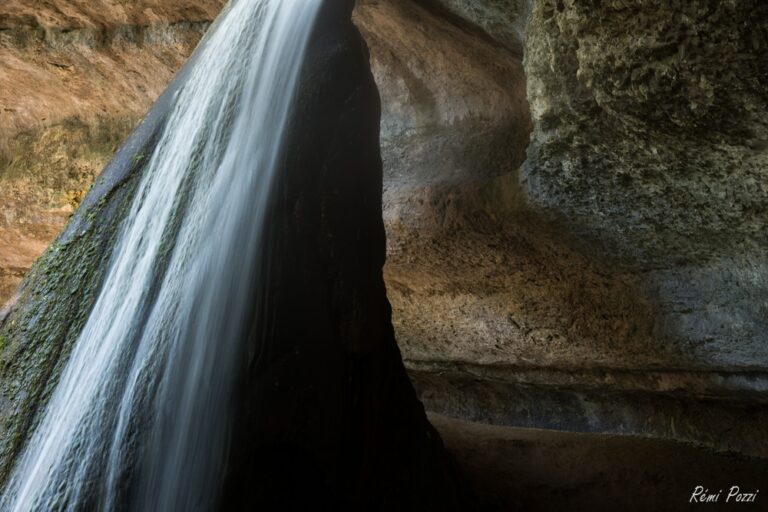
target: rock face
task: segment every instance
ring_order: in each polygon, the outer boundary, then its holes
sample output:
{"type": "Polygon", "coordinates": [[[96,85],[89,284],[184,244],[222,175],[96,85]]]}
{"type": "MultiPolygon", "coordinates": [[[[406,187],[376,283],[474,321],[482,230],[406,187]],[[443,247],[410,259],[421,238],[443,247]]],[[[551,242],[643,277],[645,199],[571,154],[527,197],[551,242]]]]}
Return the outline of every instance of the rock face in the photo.
{"type": "MultiPolygon", "coordinates": [[[[768,118],[768,12],[762,2],[533,0],[359,0],[354,19],[370,46],[373,71],[382,96],[383,201],[388,257],[384,273],[397,339],[413,380],[428,408],[458,417],[499,424],[647,435],[677,439],[765,456],[768,452],[761,425],[768,420],[766,233],[768,118]]],[[[57,200],[26,215],[24,209],[40,200],[5,201],[5,268],[13,284],[58,227],[110,150],[164,85],[221,1],[135,3],[96,9],[96,2],[60,1],[43,10],[12,1],[14,17],[0,17],[0,60],[30,77],[50,76],[50,86],[9,89],[1,74],[2,123],[14,121],[1,163],[4,185],[14,175],[57,200]],[[166,26],[187,35],[176,38],[122,37],[126,26],[147,34],[166,26]],[[103,36],[65,40],[70,26],[103,36]],[[82,63],[71,68],[55,66],[61,54],[82,63]],[[94,94],[114,81],[121,95],[94,94]],[[59,171],[77,176],[74,181],[48,179],[59,171]],[[42,34],[31,44],[9,34],[42,34]],[[152,59],[147,72],[140,59],[152,59]]],[[[1,354],[11,367],[36,364],[37,359],[4,349],[1,354]]],[[[58,348],[42,340],[39,346],[55,362],[58,348]]],[[[21,379],[5,400],[32,384],[21,379]]],[[[76,275],[60,277],[79,294],[76,275]]]]}
{"type": "Polygon", "coordinates": [[[503,1],[362,2],[356,18],[371,46],[384,104],[382,146],[385,165],[385,219],[390,243],[386,276],[399,344],[427,407],[453,415],[494,423],[579,430],[645,434],[690,440],[724,448],[768,455],[759,425],[766,419],[766,291],[765,282],[766,130],[766,13],[759,3],[704,3],[536,1],[497,12],[503,1]],[[510,41],[524,24],[525,40],[510,41]],[[531,12],[525,21],[511,13],[531,12]]]}
{"type": "Polygon", "coordinates": [[[765,294],[768,191],[766,180],[768,165],[768,87],[768,62],[763,51],[768,44],[768,8],[761,2],[718,3],[690,2],[670,8],[663,2],[608,2],[598,8],[586,2],[538,2],[534,7],[527,47],[530,99],[537,126],[522,179],[531,201],[566,218],[572,231],[602,243],[608,256],[644,274],[644,294],[659,307],[653,335],[678,354],[683,363],[748,368],[768,364],[766,309],[765,294]]]}
{"type": "MultiPolygon", "coordinates": [[[[385,167],[385,218],[389,240],[389,251],[386,278],[394,309],[398,339],[407,359],[467,359],[487,362],[493,355],[495,340],[481,339],[472,332],[482,317],[496,317],[498,312],[482,312],[482,307],[456,314],[486,287],[494,285],[484,278],[490,269],[482,268],[485,258],[489,267],[499,267],[495,255],[487,255],[488,246],[499,243],[497,204],[513,198],[516,186],[509,178],[524,160],[530,127],[521,55],[496,44],[476,28],[454,25],[440,10],[430,9],[404,1],[361,5],[356,16],[374,56],[374,70],[383,96],[382,148],[385,167]]],[[[498,314],[504,324],[508,315],[498,314]]]]}
{"type": "Polygon", "coordinates": [[[262,508],[278,510],[463,510],[465,506],[436,433],[430,426],[406,374],[395,340],[382,272],[387,248],[382,214],[382,167],[379,146],[380,102],[365,42],[350,20],[354,2],[326,1],[309,48],[289,129],[283,166],[276,174],[277,182],[264,249],[271,284],[264,301],[266,324],[258,326],[267,337],[259,341],[243,396],[243,419],[237,443],[239,455],[223,510],[262,508]]]}
{"type": "Polygon", "coordinates": [[[429,0],[421,4],[440,7],[446,13],[452,14],[458,20],[474,25],[492,37],[498,43],[513,48],[519,47],[524,33],[531,1],[526,0],[429,0]]]}
{"type": "Polygon", "coordinates": [[[588,254],[596,254],[605,274],[616,275],[619,268],[634,287],[634,306],[619,315],[595,308],[592,325],[616,326],[609,351],[596,346],[592,355],[602,366],[631,368],[654,376],[656,392],[648,396],[687,412],[675,414],[660,404],[656,413],[672,424],[650,428],[670,435],[768,454],[762,435],[748,431],[765,418],[768,361],[766,291],[766,208],[768,204],[768,122],[768,63],[764,51],[768,42],[768,10],[761,2],[623,2],[535,1],[526,40],[526,64],[531,108],[536,126],[520,181],[530,204],[576,239],[572,246],[588,254]],[[741,439],[728,433],[734,427],[741,439]]]}
{"type": "Polygon", "coordinates": [[[8,0],[0,9],[0,195],[0,304],[9,299],[26,271],[61,229],[87,192],[93,180],[186,59],[223,4],[223,0],[167,2],[146,1],[130,2],[97,2],[54,0],[43,4],[22,0],[8,0]]]}

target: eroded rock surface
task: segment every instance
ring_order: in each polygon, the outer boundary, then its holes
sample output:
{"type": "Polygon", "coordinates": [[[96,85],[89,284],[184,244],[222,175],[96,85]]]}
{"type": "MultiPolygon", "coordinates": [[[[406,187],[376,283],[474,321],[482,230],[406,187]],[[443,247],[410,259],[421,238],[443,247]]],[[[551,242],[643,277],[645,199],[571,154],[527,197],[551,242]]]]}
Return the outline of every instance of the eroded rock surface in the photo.
{"type": "MultiPolygon", "coordinates": [[[[428,407],[462,417],[497,423],[603,432],[640,433],[695,441],[718,447],[768,455],[759,424],[765,421],[768,386],[768,308],[766,214],[768,199],[768,87],[768,12],[761,1],[727,2],[638,0],[597,2],[582,0],[360,0],[354,17],[370,46],[374,73],[383,99],[384,218],[388,236],[388,261],[385,274],[399,345],[428,407]]],[[[0,167],[2,174],[0,235],[6,297],[34,257],[57,232],[101,165],[178,67],[222,2],[217,0],[164,3],[147,1],[96,8],[96,2],[59,1],[40,7],[17,1],[4,3],[0,17],[0,63],[14,74],[0,74],[0,167]]]]}
{"type": "Polygon", "coordinates": [[[768,453],[758,427],[766,415],[768,352],[766,314],[766,130],[766,12],[759,2],[725,3],[602,2],[540,0],[493,15],[501,2],[371,2],[360,5],[358,19],[372,45],[376,73],[384,100],[383,147],[386,167],[385,210],[390,249],[386,275],[399,341],[414,378],[430,408],[488,422],[580,430],[643,433],[692,440],[730,449],[768,453]],[[509,37],[525,25],[525,62],[509,37]],[[529,143],[528,108],[533,127],[525,161],[519,149],[529,143]],[[490,19],[503,24],[506,30],[491,27],[490,19]],[[530,12],[526,21],[509,17],[530,12]]]}
{"type": "Polygon", "coordinates": [[[0,304],[9,299],[26,271],[61,229],[87,192],[93,180],[189,55],[223,4],[223,0],[164,2],[145,0],[134,2],[102,2],[53,0],[42,3],[20,0],[8,0],[0,8],[0,304]]]}
{"type": "Polygon", "coordinates": [[[686,357],[707,365],[750,367],[768,365],[766,303],[756,297],[766,297],[768,178],[768,58],[768,8],[762,2],[628,2],[608,2],[596,7],[586,2],[536,2],[531,21],[526,57],[531,105],[537,124],[522,181],[532,202],[565,218],[570,230],[601,242],[608,256],[643,272],[647,295],[660,306],[655,323],[659,337],[667,337],[686,357]]]}

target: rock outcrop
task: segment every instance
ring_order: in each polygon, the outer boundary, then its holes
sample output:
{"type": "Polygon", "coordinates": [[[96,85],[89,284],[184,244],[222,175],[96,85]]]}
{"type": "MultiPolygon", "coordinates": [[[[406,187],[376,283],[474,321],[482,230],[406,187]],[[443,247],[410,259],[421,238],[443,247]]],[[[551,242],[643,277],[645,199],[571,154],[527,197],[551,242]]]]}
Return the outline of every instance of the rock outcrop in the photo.
{"type": "Polygon", "coordinates": [[[643,434],[689,440],[721,448],[768,455],[759,424],[768,418],[765,393],[768,376],[765,269],[766,239],[766,61],[764,54],[768,16],[759,1],[736,4],[636,2],[537,1],[512,5],[490,1],[361,2],[356,17],[370,43],[384,103],[382,146],[385,165],[385,219],[390,242],[386,275],[399,343],[427,407],[456,416],[493,423],[577,430],[643,434]]]}
{"type": "MultiPolygon", "coordinates": [[[[766,456],[768,449],[760,426],[768,420],[766,241],[768,118],[768,13],[762,2],[531,0],[360,0],[354,18],[370,47],[374,74],[382,95],[383,202],[388,254],[385,276],[397,338],[411,375],[428,408],[463,418],[498,424],[658,436],[766,456]]],[[[47,202],[16,192],[5,201],[4,272],[13,274],[7,292],[62,223],[103,161],[162,87],[221,4],[220,0],[173,2],[178,8],[142,1],[110,18],[90,3],[61,0],[42,10],[11,1],[13,17],[0,17],[0,60],[25,73],[27,87],[0,87],[2,105],[0,167],[5,191],[27,186],[47,202]],[[182,32],[175,38],[122,35],[182,32]],[[99,94],[113,81],[121,95],[99,94]],[[55,77],[41,81],[47,87],[29,86],[37,76],[55,77]],[[17,34],[37,34],[32,45],[17,34]],[[54,179],[60,172],[77,178],[54,179]]]]}
{"type": "Polygon", "coordinates": [[[435,431],[429,424],[406,373],[395,339],[383,276],[387,241],[382,218],[382,167],[379,142],[380,100],[371,71],[367,46],[350,20],[354,1],[329,0],[324,3],[307,54],[285,144],[285,156],[277,175],[263,251],[270,285],[263,300],[259,330],[252,350],[255,355],[245,387],[236,463],[224,510],[265,508],[275,510],[466,510],[473,507],[466,499],[435,431]]]}

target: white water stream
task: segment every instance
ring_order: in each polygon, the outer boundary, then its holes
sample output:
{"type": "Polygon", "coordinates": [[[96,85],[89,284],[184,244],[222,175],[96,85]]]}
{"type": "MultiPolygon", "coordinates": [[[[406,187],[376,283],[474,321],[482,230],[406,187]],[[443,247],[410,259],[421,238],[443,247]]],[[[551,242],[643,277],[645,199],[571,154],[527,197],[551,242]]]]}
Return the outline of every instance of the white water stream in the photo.
{"type": "Polygon", "coordinates": [[[212,509],[220,491],[228,455],[230,400],[243,349],[241,341],[251,315],[247,307],[259,269],[258,250],[271,185],[306,46],[321,0],[237,0],[230,4],[206,41],[189,76],[175,98],[167,124],[149,160],[128,215],[121,228],[103,288],[70,357],[42,419],[15,468],[0,504],[1,510],[18,512],[68,510],[196,511],[212,509]]]}

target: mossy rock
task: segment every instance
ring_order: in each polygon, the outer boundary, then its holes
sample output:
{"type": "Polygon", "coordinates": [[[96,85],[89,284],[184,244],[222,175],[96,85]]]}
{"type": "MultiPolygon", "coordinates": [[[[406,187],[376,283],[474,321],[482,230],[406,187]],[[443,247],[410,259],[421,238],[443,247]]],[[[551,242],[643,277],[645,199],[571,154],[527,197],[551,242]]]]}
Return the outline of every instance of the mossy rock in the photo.
{"type": "Polygon", "coordinates": [[[22,449],[25,441],[40,418],[39,412],[43,410],[54,388],[72,346],[78,337],[98,295],[111,259],[112,249],[122,222],[128,212],[148,154],[152,151],[166,118],[171,97],[185,76],[183,71],[118,152],[95,183],[63,232],[36,263],[23,281],[11,310],[0,326],[0,466],[0,486],[7,479],[15,459],[22,449]]]}

